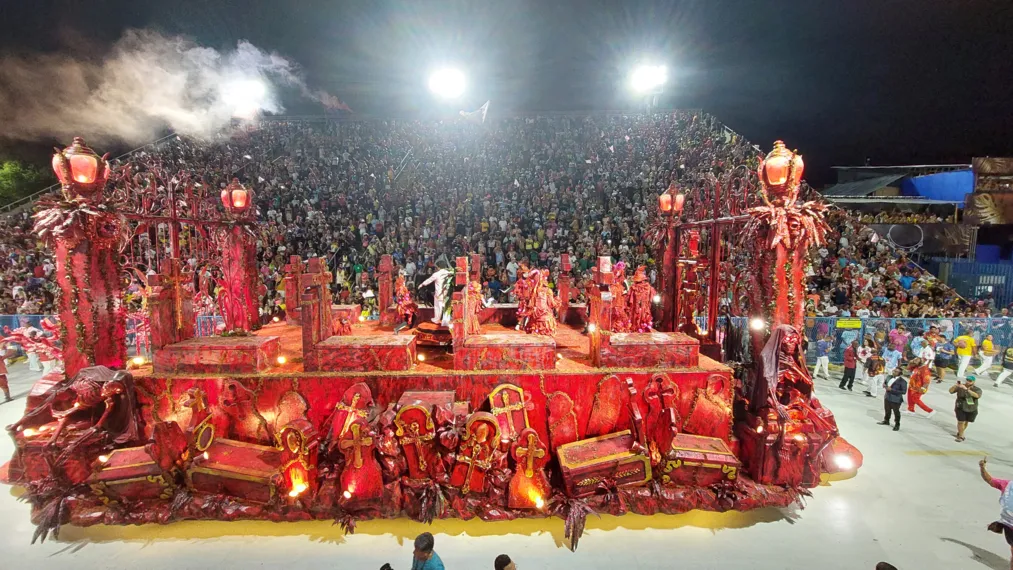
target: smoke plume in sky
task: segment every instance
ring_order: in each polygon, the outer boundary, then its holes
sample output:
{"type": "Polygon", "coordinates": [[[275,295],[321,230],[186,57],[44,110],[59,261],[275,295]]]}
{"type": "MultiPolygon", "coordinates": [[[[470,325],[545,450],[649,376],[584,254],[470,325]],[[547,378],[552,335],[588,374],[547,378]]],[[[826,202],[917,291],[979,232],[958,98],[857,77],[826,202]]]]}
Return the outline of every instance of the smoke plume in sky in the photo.
{"type": "Polygon", "coordinates": [[[275,53],[266,52],[243,40],[233,50],[222,52],[198,45],[185,37],[169,37],[150,30],[129,30],[100,61],[77,55],[49,54],[30,56],[0,56],[0,137],[25,140],[53,137],[65,141],[78,134],[96,142],[117,140],[132,143],[150,142],[166,126],[177,133],[205,137],[216,133],[234,117],[251,117],[261,112],[283,112],[275,86],[287,85],[328,107],[349,110],[336,97],[321,91],[310,91],[298,74],[295,64],[275,53]]]}

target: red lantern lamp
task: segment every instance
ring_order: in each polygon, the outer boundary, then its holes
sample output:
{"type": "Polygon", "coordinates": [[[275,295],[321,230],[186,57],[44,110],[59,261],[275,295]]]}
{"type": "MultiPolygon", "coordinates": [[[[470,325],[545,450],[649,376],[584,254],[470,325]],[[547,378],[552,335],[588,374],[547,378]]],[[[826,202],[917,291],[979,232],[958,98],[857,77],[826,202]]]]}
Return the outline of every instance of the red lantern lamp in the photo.
{"type": "Polygon", "coordinates": [[[670,212],[672,208],[672,195],[667,191],[659,196],[659,210],[666,213],[670,212]]]}
{"type": "Polygon", "coordinates": [[[75,137],[71,145],[61,150],[57,148],[52,160],[52,167],[61,184],[66,188],[72,187],[85,193],[102,188],[109,177],[109,167],[106,155],[100,157],[96,152],[86,145],[81,137],[75,137]]]}
{"type": "Polygon", "coordinates": [[[804,169],[804,163],[801,156],[789,151],[783,142],[779,140],[774,142],[774,148],[759,165],[758,174],[765,185],[769,187],[782,187],[788,184],[793,188],[800,183],[804,169]]]}
{"type": "Polygon", "coordinates": [[[685,196],[681,193],[675,194],[673,206],[675,213],[680,213],[683,211],[685,200],[685,196]]]}
{"type": "Polygon", "coordinates": [[[235,214],[240,214],[245,212],[249,209],[251,200],[251,192],[240,183],[236,177],[231,182],[221,193],[221,198],[224,206],[228,212],[235,214]]]}

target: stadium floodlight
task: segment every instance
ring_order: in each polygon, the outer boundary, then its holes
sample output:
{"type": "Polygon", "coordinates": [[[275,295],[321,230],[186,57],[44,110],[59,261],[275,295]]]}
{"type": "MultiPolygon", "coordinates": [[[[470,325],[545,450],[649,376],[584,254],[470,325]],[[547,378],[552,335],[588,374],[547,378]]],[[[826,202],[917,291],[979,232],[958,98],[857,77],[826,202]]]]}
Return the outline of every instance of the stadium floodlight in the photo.
{"type": "Polygon", "coordinates": [[[663,86],[667,81],[667,68],[663,65],[654,65],[642,64],[635,67],[630,76],[630,87],[635,93],[647,94],[660,91],[663,86]]]}
{"type": "Polygon", "coordinates": [[[268,94],[268,88],[265,82],[258,78],[240,78],[225,83],[221,89],[221,99],[232,111],[233,117],[244,118],[253,118],[264,107],[268,94]]]}
{"type": "Polygon", "coordinates": [[[430,90],[436,95],[442,98],[449,99],[455,99],[461,96],[465,89],[465,76],[460,70],[452,68],[445,68],[436,71],[430,75],[428,85],[430,90]]]}

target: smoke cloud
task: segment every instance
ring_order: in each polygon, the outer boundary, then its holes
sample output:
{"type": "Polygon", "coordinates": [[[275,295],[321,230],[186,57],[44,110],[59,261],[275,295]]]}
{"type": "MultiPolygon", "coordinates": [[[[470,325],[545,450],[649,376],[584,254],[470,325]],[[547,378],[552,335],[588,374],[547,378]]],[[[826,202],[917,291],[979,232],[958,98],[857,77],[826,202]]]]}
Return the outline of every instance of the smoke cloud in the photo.
{"type": "Polygon", "coordinates": [[[181,134],[206,137],[220,131],[234,117],[249,118],[261,112],[279,113],[283,111],[275,86],[288,86],[329,108],[349,110],[345,104],[326,92],[309,90],[301,77],[295,64],[277,54],[266,52],[243,40],[232,50],[224,52],[201,46],[186,38],[166,36],[149,30],[129,30],[101,61],[89,60],[86,56],[64,55],[8,56],[0,58],[0,137],[29,141],[49,137],[65,140],[78,135],[97,142],[117,140],[136,144],[150,141],[165,127],[181,134]]]}

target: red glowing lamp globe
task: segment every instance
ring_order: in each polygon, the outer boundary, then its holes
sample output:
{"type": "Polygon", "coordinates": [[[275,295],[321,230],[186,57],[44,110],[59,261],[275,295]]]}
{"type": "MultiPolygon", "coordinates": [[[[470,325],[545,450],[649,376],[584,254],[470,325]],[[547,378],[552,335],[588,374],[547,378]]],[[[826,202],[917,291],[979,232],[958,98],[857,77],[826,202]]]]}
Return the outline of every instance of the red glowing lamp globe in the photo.
{"type": "Polygon", "coordinates": [[[65,194],[69,194],[68,189],[73,188],[79,193],[86,194],[99,190],[103,187],[109,176],[109,165],[107,161],[108,155],[99,156],[96,152],[86,145],[81,137],[74,137],[72,145],[61,150],[57,148],[52,160],[53,169],[61,184],[65,190],[65,194]]]}
{"type": "Polygon", "coordinates": [[[758,173],[765,186],[772,188],[779,188],[787,186],[793,188],[800,184],[804,168],[804,163],[801,156],[787,149],[783,141],[777,140],[774,144],[774,148],[759,165],[758,173]]]}
{"type": "Polygon", "coordinates": [[[664,213],[668,213],[673,212],[677,214],[681,213],[684,207],[685,197],[681,192],[677,194],[674,181],[667,190],[659,196],[659,210],[664,213]]]}
{"type": "Polygon", "coordinates": [[[224,207],[229,213],[236,214],[242,214],[249,210],[251,204],[252,192],[242,185],[236,177],[231,182],[221,193],[221,197],[224,207]]]}

